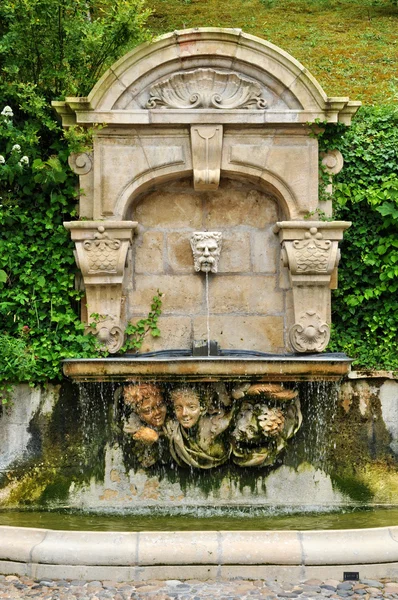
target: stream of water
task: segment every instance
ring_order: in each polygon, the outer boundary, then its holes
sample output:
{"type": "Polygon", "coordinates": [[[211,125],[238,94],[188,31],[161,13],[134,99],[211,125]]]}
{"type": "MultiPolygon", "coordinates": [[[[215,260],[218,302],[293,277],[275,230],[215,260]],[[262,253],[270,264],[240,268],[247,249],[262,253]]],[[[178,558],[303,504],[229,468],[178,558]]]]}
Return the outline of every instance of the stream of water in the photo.
{"type": "Polygon", "coordinates": [[[206,274],[206,307],[207,329],[207,356],[210,356],[210,324],[209,293],[209,274],[206,270],[205,276],[206,274]]]}

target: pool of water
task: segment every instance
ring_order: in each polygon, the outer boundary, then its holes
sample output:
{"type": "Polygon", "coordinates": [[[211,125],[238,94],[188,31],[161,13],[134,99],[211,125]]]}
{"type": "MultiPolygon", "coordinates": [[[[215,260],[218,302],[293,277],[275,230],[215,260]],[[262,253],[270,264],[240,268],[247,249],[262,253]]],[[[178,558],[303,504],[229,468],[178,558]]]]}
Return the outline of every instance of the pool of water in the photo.
{"type": "Polygon", "coordinates": [[[334,512],[310,511],[303,514],[291,513],[285,510],[279,510],[240,507],[226,510],[204,508],[186,509],[181,512],[144,509],[138,512],[127,512],[93,513],[64,510],[60,511],[34,511],[0,510],[0,525],[30,527],[59,530],[108,531],[169,531],[222,530],[311,530],[358,529],[398,525],[398,508],[350,508],[334,512]]]}

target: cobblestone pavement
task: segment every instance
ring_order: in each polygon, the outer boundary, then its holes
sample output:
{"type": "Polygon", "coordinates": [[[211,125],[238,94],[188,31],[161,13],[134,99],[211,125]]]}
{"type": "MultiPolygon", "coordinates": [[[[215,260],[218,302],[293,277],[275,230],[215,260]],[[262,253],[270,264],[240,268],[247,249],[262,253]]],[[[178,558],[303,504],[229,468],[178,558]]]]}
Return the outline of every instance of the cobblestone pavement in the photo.
{"type": "Polygon", "coordinates": [[[342,582],[332,579],[327,580],[311,579],[302,582],[280,583],[273,581],[251,581],[236,579],[229,581],[206,581],[192,580],[182,581],[174,580],[118,583],[113,581],[48,580],[33,580],[26,577],[0,576],[0,599],[33,598],[40,600],[101,600],[105,599],[122,600],[266,600],[284,600],[290,598],[302,600],[323,599],[341,600],[345,598],[352,600],[373,600],[398,599],[398,582],[386,578],[379,581],[363,579],[358,582],[342,582]]]}

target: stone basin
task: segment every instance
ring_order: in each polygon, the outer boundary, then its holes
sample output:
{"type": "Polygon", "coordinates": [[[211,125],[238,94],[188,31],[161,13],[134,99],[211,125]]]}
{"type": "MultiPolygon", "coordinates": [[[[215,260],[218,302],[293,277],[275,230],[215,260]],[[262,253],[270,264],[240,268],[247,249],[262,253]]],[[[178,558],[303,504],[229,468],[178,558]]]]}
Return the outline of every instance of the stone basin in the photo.
{"type": "Polygon", "coordinates": [[[130,381],[139,380],[176,381],[180,380],[189,381],[248,380],[265,381],[339,381],[349,373],[352,360],[342,353],[329,353],[309,355],[261,355],[261,353],[249,353],[241,355],[199,357],[166,355],[160,355],[142,355],[104,358],[82,359],[70,359],[63,361],[63,370],[65,375],[75,381],[130,381]]]}

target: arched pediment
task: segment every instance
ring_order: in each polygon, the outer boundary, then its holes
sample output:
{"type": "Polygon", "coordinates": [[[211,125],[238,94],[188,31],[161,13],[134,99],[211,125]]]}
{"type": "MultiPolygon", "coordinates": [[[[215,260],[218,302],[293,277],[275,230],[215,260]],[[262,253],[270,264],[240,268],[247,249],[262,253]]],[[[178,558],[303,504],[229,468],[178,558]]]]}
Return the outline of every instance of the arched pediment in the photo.
{"type": "Polygon", "coordinates": [[[244,33],[237,29],[203,28],[173,32],[163,36],[153,43],[143,44],[125,55],[106,72],[94,87],[87,98],[67,98],[64,103],[54,103],[55,108],[63,115],[65,125],[77,122],[83,124],[96,122],[117,124],[152,124],[204,122],[204,112],[209,113],[208,122],[229,123],[243,121],[239,111],[244,110],[244,122],[251,124],[304,123],[318,119],[332,122],[341,121],[348,124],[360,103],[349,101],[348,97],[328,98],[321,87],[304,66],[286,52],[269,42],[244,33]]]}

